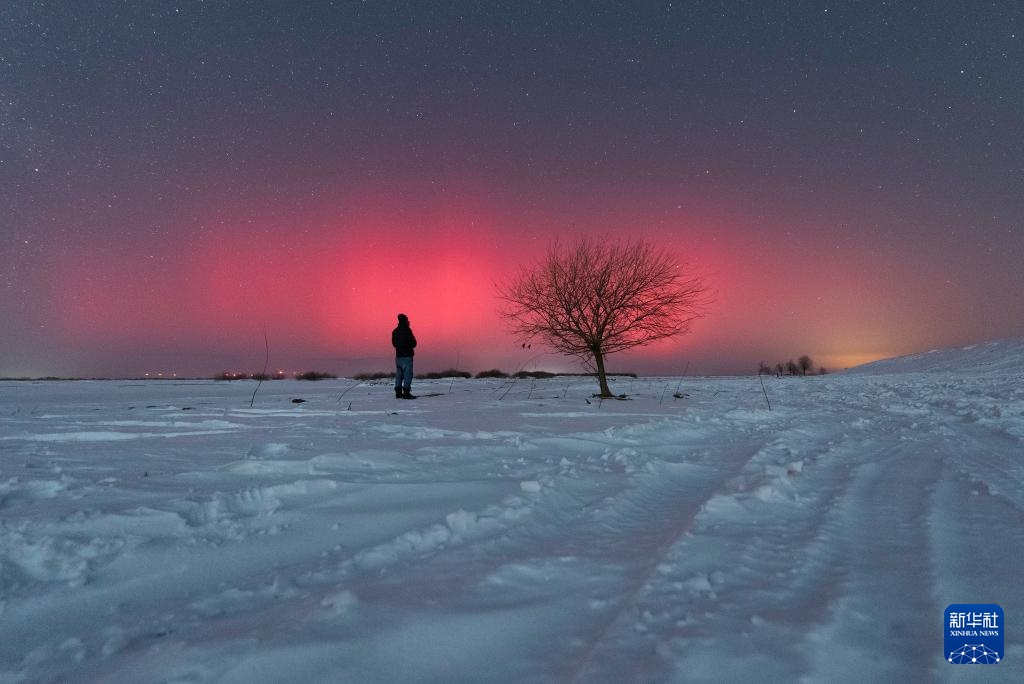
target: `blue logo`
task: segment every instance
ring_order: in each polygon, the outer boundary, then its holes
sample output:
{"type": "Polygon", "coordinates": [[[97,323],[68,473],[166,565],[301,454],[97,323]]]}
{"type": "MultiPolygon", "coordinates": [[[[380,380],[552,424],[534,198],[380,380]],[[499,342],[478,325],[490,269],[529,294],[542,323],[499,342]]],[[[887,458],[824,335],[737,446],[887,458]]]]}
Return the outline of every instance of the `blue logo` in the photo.
{"type": "Polygon", "coordinates": [[[1004,613],[1002,608],[995,604],[951,604],[945,610],[945,626],[944,653],[946,661],[952,664],[997,664],[1004,658],[1004,613]]]}

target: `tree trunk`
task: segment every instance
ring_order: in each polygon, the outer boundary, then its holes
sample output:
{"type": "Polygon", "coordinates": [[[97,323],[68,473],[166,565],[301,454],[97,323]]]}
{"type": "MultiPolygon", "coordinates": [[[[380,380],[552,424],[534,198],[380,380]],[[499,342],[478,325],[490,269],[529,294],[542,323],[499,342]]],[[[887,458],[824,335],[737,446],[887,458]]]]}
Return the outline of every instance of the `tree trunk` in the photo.
{"type": "Polygon", "coordinates": [[[600,397],[609,398],[613,396],[608,385],[603,355],[600,350],[594,350],[593,354],[594,354],[595,363],[600,389],[600,397]]]}

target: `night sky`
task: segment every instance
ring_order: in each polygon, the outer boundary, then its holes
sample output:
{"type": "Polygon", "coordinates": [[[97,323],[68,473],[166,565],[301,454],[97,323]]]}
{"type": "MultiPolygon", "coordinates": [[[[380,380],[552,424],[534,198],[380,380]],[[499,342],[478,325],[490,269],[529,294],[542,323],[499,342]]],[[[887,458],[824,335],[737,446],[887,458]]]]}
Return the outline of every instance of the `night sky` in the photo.
{"type": "Polygon", "coordinates": [[[396,312],[407,312],[418,337],[417,369],[576,369],[573,362],[519,347],[498,318],[494,286],[539,257],[555,236],[644,237],[669,249],[706,276],[716,300],[688,337],[609,360],[610,370],[664,373],[756,372],[758,361],[778,362],[806,354],[835,369],[875,358],[1024,333],[1024,2],[960,2],[388,2],[43,2],[6,0],[0,11],[0,376],[212,375],[223,370],[262,371],[266,331],[273,369],[349,372],[392,369],[390,334],[396,312]]]}

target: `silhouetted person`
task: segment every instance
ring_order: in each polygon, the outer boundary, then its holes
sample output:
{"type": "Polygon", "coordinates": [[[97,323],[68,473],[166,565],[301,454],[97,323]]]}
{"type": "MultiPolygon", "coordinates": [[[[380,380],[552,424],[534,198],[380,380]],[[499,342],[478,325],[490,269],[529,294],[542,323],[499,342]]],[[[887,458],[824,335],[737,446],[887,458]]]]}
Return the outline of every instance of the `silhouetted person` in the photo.
{"type": "Polygon", "coordinates": [[[414,349],[418,343],[411,329],[408,317],[400,312],[397,317],[399,323],[392,333],[392,344],[396,351],[396,366],[395,389],[396,398],[407,399],[416,399],[411,393],[411,384],[413,377],[413,363],[414,349]]]}

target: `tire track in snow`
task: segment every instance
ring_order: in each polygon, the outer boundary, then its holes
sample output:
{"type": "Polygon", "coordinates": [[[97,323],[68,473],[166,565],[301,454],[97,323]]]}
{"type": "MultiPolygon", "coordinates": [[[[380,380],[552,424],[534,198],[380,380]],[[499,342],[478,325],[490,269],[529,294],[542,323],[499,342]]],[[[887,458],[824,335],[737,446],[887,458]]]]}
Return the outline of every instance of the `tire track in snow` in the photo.
{"type": "MultiPolygon", "coordinates": [[[[844,563],[843,595],[833,604],[829,623],[810,633],[805,641],[810,666],[805,681],[913,681],[936,676],[936,643],[941,607],[936,605],[934,595],[937,571],[932,551],[929,523],[933,513],[935,492],[942,475],[942,460],[933,450],[911,442],[906,442],[856,467],[848,494],[839,507],[841,526],[836,540],[844,549],[840,561],[844,563]]],[[[867,442],[866,453],[880,453],[867,442]]]]}
{"type": "MultiPolygon", "coordinates": [[[[450,609],[458,606],[465,597],[474,608],[492,601],[496,610],[525,610],[542,613],[545,619],[531,619],[522,626],[529,631],[530,650],[499,656],[503,662],[519,660],[520,676],[534,679],[552,671],[561,672],[558,681],[569,680],[587,659],[589,650],[603,635],[657,569],[660,557],[679,537],[688,533],[706,502],[729,488],[729,484],[763,448],[761,440],[733,439],[731,462],[706,465],[652,459],[642,471],[608,478],[600,492],[593,491],[593,479],[588,476],[587,487],[576,489],[571,476],[557,476],[542,488],[530,512],[510,524],[452,546],[398,555],[387,565],[368,568],[371,572],[348,573],[343,584],[371,603],[401,605],[405,609],[429,611],[440,595],[450,609]],[[591,581],[571,583],[558,581],[578,571],[591,581]],[[601,564],[600,580],[593,581],[595,558],[601,564]],[[593,614],[593,620],[580,621],[579,615],[593,614]],[[549,577],[552,583],[536,583],[538,577],[549,577]],[[543,634],[538,636],[538,625],[543,625],[543,634]],[[591,611],[580,607],[590,602],[591,611]]],[[[664,448],[665,437],[655,433],[658,443],[633,445],[637,451],[664,448]]],[[[518,642],[512,624],[508,625],[510,643],[518,642]]],[[[474,643],[465,643],[463,649],[473,651],[474,643]]]]}
{"type": "Polygon", "coordinates": [[[629,606],[605,632],[602,643],[592,644],[592,657],[573,674],[577,681],[664,681],[670,679],[672,670],[685,662],[685,681],[721,681],[728,678],[729,660],[740,660],[736,678],[745,678],[743,652],[767,653],[792,652],[792,663],[763,663],[776,666],[775,676],[790,680],[799,669],[800,651],[791,645],[824,610],[822,605],[836,594],[839,579],[832,570],[829,538],[836,525],[834,517],[817,515],[845,494],[850,471],[842,456],[847,447],[832,445],[827,435],[808,433],[796,436],[787,428],[784,436],[766,444],[744,467],[742,476],[733,478],[702,507],[692,530],[667,547],[629,606]],[[703,644],[720,639],[723,632],[737,635],[737,650],[729,656],[703,650],[703,644]],[[802,459],[785,445],[800,442],[802,459]],[[752,615],[749,606],[754,596],[761,615],[752,615]],[[797,613],[796,624],[787,624],[797,613]]]}
{"type": "Polygon", "coordinates": [[[939,447],[947,457],[950,467],[975,484],[976,495],[995,495],[1006,499],[1018,513],[1024,513],[1024,460],[1021,456],[1024,451],[1024,443],[1003,432],[981,428],[974,424],[962,424],[956,426],[955,432],[939,447]]]}
{"type": "Polygon", "coordinates": [[[586,681],[591,679],[589,671],[607,643],[619,659],[621,642],[611,638],[621,623],[630,621],[642,593],[657,573],[665,556],[680,539],[693,533],[697,519],[710,501],[730,490],[730,482],[764,451],[760,441],[746,441],[739,450],[742,455],[727,466],[701,472],[691,467],[680,468],[668,463],[632,495],[627,512],[619,505],[605,511],[610,520],[583,520],[578,523],[589,547],[602,549],[602,555],[606,555],[609,541],[622,546],[623,560],[630,559],[633,567],[625,567],[615,597],[607,600],[611,608],[593,625],[588,627],[584,648],[564,667],[565,679],[571,681],[586,681]],[[594,523],[599,523],[598,533],[588,532],[594,523]],[[609,530],[615,536],[608,540],[609,530]]]}
{"type": "MultiPolygon", "coordinates": [[[[939,573],[935,589],[936,604],[941,608],[954,603],[990,602],[1000,604],[1008,616],[1024,614],[1024,588],[1020,581],[1020,560],[1024,544],[1024,504],[1020,496],[1020,448],[1004,433],[989,434],[972,424],[959,428],[956,440],[947,440],[943,445],[944,475],[936,492],[936,504],[931,514],[930,527],[939,573]]],[[[1002,662],[991,672],[986,672],[988,682],[1018,682],[1024,679],[1024,649],[1017,640],[1007,638],[1002,662]]],[[[961,681],[958,667],[940,669],[938,681],[961,681]]]]}

